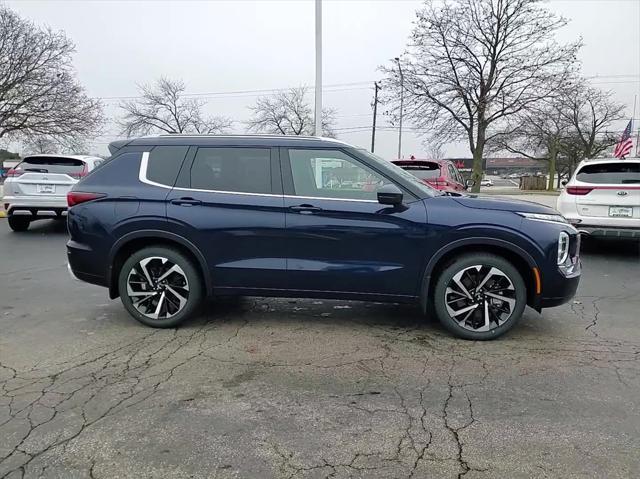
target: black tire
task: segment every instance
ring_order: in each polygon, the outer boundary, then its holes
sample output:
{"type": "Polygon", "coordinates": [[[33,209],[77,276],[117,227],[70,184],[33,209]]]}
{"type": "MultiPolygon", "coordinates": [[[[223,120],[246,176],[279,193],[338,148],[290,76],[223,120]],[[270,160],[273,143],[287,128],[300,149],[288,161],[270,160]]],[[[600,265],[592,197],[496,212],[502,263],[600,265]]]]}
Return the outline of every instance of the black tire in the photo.
{"type": "Polygon", "coordinates": [[[26,231],[30,224],[30,218],[27,216],[20,216],[10,215],[8,218],[8,223],[10,227],[13,231],[19,232],[26,231]]]}
{"type": "MultiPolygon", "coordinates": [[[[497,255],[482,253],[471,253],[459,257],[447,265],[438,276],[432,299],[438,320],[449,331],[460,338],[472,340],[488,340],[497,338],[513,328],[520,319],[526,306],[527,298],[526,285],[517,269],[507,260],[497,255]],[[446,292],[455,276],[462,272],[461,280],[468,283],[469,287],[465,288],[472,298],[468,299],[458,292],[446,292]],[[454,318],[447,307],[447,293],[450,307],[454,311],[461,311],[463,306],[470,307],[477,303],[468,319],[460,314],[460,322],[454,318]],[[488,269],[497,268],[503,275],[493,274],[485,284],[487,288],[481,288],[476,292],[475,285],[481,285],[488,269]],[[485,296],[485,293],[494,294],[500,292],[502,298],[509,298],[508,302],[485,296]],[[498,314],[506,316],[506,320],[500,323],[498,314]],[[478,265],[484,267],[480,272],[471,267],[478,265]],[[501,290],[493,289],[508,285],[509,280],[513,289],[508,286],[501,290]],[[487,330],[473,330],[479,324],[479,328],[490,328],[487,330]],[[451,302],[452,299],[460,298],[459,302],[451,302]],[[510,314],[503,310],[509,309],[510,314]],[[474,284],[474,275],[477,282],[474,284]],[[512,306],[511,300],[515,300],[512,306]]],[[[463,291],[457,285],[453,285],[454,291],[463,291]]]]}
{"type": "Polygon", "coordinates": [[[119,273],[118,286],[121,300],[126,310],[138,321],[148,326],[156,328],[174,328],[195,314],[201,305],[204,294],[204,286],[201,276],[192,261],[179,251],[168,247],[158,246],[142,249],[132,254],[124,263],[119,273]],[[164,280],[165,286],[158,284],[157,289],[151,288],[155,285],[147,286],[148,280],[139,281],[143,278],[140,262],[151,258],[160,258],[167,259],[167,264],[158,259],[153,259],[148,264],[147,270],[153,281],[157,278],[161,278],[167,268],[169,262],[179,267],[180,271],[172,273],[164,280]],[[127,288],[130,275],[134,286],[141,289],[137,291],[142,297],[147,299],[140,300],[137,307],[130,296],[127,288]],[[144,314],[137,308],[153,310],[161,300],[166,303],[160,307],[160,317],[154,318],[144,314]],[[176,291],[187,296],[174,296],[176,291]],[[181,297],[185,300],[184,304],[180,301],[181,297]],[[156,277],[153,273],[160,270],[156,277]],[[182,288],[186,285],[187,289],[182,288]]]}

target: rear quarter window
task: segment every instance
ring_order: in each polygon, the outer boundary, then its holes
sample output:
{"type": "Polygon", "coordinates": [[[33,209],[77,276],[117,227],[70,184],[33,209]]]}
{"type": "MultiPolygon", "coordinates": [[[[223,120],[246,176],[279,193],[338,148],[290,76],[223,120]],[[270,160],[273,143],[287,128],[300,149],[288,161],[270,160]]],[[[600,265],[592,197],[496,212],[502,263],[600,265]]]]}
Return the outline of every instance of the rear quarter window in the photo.
{"type": "Polygon", "coordinates": [[[640,184],[640,163],[633,163],[618,162],[612,163],[585,165],[579,170],[576,176],[576,180],[587,183],[600,184],[640,184]]]}
{"type": "Polygon", "coordinates": [[[175,184],[177,176],[188,149],[188,146],[156,146],[150,151],[147,168],[147,179],[154,182],[171,187],[175,184]]]}

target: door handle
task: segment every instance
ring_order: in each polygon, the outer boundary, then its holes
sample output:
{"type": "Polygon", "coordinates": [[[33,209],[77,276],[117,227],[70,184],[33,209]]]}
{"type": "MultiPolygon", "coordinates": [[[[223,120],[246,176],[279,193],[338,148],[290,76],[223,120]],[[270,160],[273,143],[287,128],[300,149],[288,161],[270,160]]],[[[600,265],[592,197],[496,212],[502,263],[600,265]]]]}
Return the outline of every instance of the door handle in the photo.
{"type": "Polygon", "coordinates": [[[189,197],[184,197],[182,198],[172,199],[170,202],[175,205],[184,206],[192,206],[201,205],[202,201],[189,197]]]}
{"type": "Polygon", "coordinates": [[[302,214],[309,214],[322,211],[322,208],[313,206],[314,205],[306,204],[300,204],[302,205],[290,206],[289,208],[291,211],[298,212],[302,214]]]}

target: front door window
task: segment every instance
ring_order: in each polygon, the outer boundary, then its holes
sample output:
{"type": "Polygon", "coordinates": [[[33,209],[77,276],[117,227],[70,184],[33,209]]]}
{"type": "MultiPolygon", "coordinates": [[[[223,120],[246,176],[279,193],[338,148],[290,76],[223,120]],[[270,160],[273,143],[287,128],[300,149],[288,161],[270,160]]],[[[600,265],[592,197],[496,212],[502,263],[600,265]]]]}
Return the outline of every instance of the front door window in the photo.
{"type": "Polygon", "coordinates": [[[289,149],[289,155],[295,196],[321,198],[377,201],[377,191],[381,186],[391,182],[361,163],[338,150],[313,150],[289,149]]]}

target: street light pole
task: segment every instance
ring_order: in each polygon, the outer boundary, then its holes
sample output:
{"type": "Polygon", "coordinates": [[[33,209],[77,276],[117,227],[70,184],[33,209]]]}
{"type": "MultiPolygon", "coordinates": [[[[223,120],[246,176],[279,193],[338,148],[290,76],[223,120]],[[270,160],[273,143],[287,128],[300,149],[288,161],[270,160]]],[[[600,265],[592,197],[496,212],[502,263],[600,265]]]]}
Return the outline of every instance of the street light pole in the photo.
{"type": "Polygon", "coordinates": [[[372,136],[371,139],[371,152],[374,153],[375,143],[376,124],[377,116],[378,92],[381,87],[378,84],[378,82],[374,82],[374,91],[373,114],[372,136]]]}
{"type": "Polygon", "coordinates": [[[322,0],[315,0],[315,54],[316,58],[315,69],[315,127],[314,125],[315,136],[322,136],[322,0]]]}
{"type": "Polygon", "coordinates": [[[404,78],[399,57],[396,57],[395,60],[397,62],[400,76],[400,106],[399,123],[398,146],[398,153],[397,158],[400,159],[402,158],[401,154],[402,150],[402,131],[403,115],[404,93],[404,78]]]}

